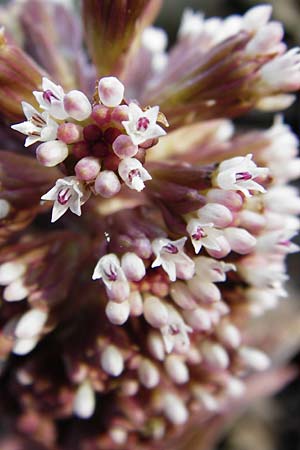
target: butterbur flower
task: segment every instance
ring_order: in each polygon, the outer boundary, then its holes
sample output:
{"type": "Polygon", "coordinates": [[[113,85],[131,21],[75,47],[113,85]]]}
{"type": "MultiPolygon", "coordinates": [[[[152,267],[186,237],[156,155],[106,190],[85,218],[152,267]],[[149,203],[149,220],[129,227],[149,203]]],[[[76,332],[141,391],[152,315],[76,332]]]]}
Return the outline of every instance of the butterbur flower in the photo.
{"type": "Polygon", "coordinates": [[[287,184],[299,177],[298,138],[278,114],[267,130],[246,131],[230,121],[254,109],[277,111],[290,105],[300,84],[299,48],[287,50],[283,37],[283,25],[271,20],[271,5],[256,6],[241,16],[207,18],[199,11],[185,10],[176,42],[167,50],[168,37],[164,30],[150,26],[161,6],[161,0],[85,0],[78,11],[62,2],[28,0],[8,3],[0,9],[0,19],[6,26],[0,32],[0,105],[1,109],[0,196],[0,357],[1,397],[0,418],[6,414],[0,437],[0,448],[96,450],[141,450],[183,448],[186,436],[198,429],[206,449],[212,448],[222,426],[253,398],[280,388],[295,375],[287,360],[296,344],[285,350],[285,338],[294,339],[293,324],[299,320],[295,311],[288,317],[289,301],[283,302],[287,317],[277,310],[286,295],[286,256],[299,250],[293,240],[299,228],[300,199],[296,188],[287,184]],[[272,313],[272,325],[264,313],[272,313]]]}

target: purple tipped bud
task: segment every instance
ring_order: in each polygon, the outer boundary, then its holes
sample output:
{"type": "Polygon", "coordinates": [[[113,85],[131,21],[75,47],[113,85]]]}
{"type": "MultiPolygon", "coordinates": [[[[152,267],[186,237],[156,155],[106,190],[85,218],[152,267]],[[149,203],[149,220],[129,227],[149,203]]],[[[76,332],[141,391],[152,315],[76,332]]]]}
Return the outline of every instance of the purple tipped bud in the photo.
{"type": "Polygon", "coordinates": [[[151,325],[156,328],[160,328],[168,323],[168,311],[165,305],[158,298],[153,296],[146,297],[144,304],[144,316],[147,322],[151,325]]]}
{"type": "Polygon", "coordinates": [[[146,272],[143,260],[134,253],[129,252],[124,255],[123,254],[121,265],[124,272],[127,278],[131,281],[139,281],[144,277],[146,272]]]}
{"type": "Polygon", "coordinates": [[[36,150],[36,156],[39,162],[43,165],[49,167],[53,167],[61,163],[67,158],[68,154],[68,147],[64,142],[57,140],[53,141],[50,141],[40,144],[36,150]]]}
{"type": "Polygon", "coordinates": [[[79,126],[73,123],[62,123],[58,128],[57,134],[57,138],[67,144],[72,144],[78,142],[82,140],[82,128],[79,126]]]}
{"type": "Polygon", "coordinates": [[[110,375],[115,376],[119,376],[122,372],[124,368],[124,362],[123,357],[121,353],[116,346],[112,345],[110,345],[102,352],[101,357],[101,366],[104,371],[110,375]]]}
{"type": "Polygon", "coordinates": [[[113,197],[115,195],[119,192],[121,188],[121,184],[118,177],[117,176],[113,171],[112,171],[107,170],[100,172],[96,179],[94,187],[96,192],[102,196],[102,197],[107,198],[113,197]]]}
{"type": "Polygon", "coordinates": [[[64,96],[64,108],[67,114],[74,119],[80,121],[86,120],[91,114],[92,110],[91,104],[85,94],[77,90],[73,90],[64,96]]]}
{"type": "Polygon", "coordinates": [[[138,146],[133,144],[133,143],[130,137],[126,135],[119,135],[113,143],[112,147],[114,152],[118,157],[122,159],[127,157],[131,157],[135,156],[138,151],[138,146]]]}
{"type": "Polygon", "coordinates": [[[98,86],[98,91],[100,100],[103,105],[110,107],[115,107],[119,105],[123,99],[124,95],[124,85],[115,77],[105,77],[100,80],[98,86]]]}
{"type": "Polygon", "coordinates": [[[157,368],[151,361],[147,359],[143,359],[140,363],[138,369],[138,374],[140,382],[146,387],[146,388],[151,389],[157,386],[159,382],[160,377],[159,372],[157,368]]]}
{"type": "Polygon", "coordinates": [[[75,170],[76,176],[79,180],[84,181],[91,181],[95,179],[100,171],[101,167],[100,161],[97,158],[90,156],[82,158],[80,161],[79,160],[75,166],[75,170]]]}
{"type": "Polygon", "coordinates": [[[116,325],[123,325],[127,320],[129,316],[130,310],[130,305],[128,301],[124,301],[123,303],[118,303],[111,301],[110,300],[107,304],[105,311],[108,318],[110,322],[116,325]]]}

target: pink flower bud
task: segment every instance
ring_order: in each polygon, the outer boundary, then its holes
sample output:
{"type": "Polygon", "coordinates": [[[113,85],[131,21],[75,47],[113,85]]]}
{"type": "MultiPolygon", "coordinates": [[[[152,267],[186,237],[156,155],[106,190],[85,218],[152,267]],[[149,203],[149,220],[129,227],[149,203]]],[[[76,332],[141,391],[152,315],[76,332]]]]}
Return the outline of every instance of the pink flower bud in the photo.
{"type": "Polygon", "coordinates": [[[119,376],[122,372],[124,368],[124,360],[122,354],[118,349],[117,347],[113,345],[109,345],[109,346],[105,348],[101,355],[101,366],[104,371],[108,374],[114,376],[119,376]]]}
{"type": "Polygon", "coordinates": [[[79,126],[73,123],[63,123],[59,125],[57,133],[57,138],[67,144],[72,144],[78,142],[82,140],[82,127],[79,126]]]}
{"type": "Polygon", "coordinates": [[[90,124],[83,128],[83,135],[85,140],[90,142],[94,142],[99,140],[102,136],[102,132],[100,128],[96,125],[94,124],[90,124]]]}
{"type": "Polygon", "coordinates": [[[213,303],[221,300],[221,294],[219,288],[215,284],[211,282],[205,281],[197,276],[192,279],[188,281],[188,287],[195,298],[201,302],[206,303],[213,303]]]}
{"type": "Polygon", "coordinates": [[[134,145],[130,137],[126,135],[121,134],[121,135],[117,137],[112,146],[114,152],[118,157],[122,159],[127,157],[131,157],[135,156],[138,151],[138,146],[134,145]]]}
{"type": "Polygon", "coordinates": [[[75,120],[82,121],[86,119],[91,115],[92,109],[91,105],[88,99],[85,94],[77,90],[73,90],[64,96],[64,108],[67,114],[75,120]]]}
{"type": "Polygon", "coordinates": [[[94,187],[96,192],[102,196],[102,197],[107,198],[113,197],[115,195],[119,192],[121,188],[121,184],[117,176],[113,171],[105,170],[101,172],[100,172],[96,179],[94,187]]]}
{"type": "Polygon", "coordinates": [[[108,318],[110,322],[116,325],[123,325],[127,320],[129,316],[130,310],[130,305],[128,301],[125,301],[121,303],[117,303],[113,301],[109,301],[107,304],[105,311],[108,318]]]}
{"type": "Polygon", "coordinates": [[[76,175],[77,178],[82,181],[91,181],[95,179],[100,171],[101,167],[100,161],[97,158],[90,156],[82,158],[80,161],[78,161],[74,168],[76,175]]]}
{"type": "Polygon", "coordinates": [[[213,223],[217,227],[223,228],[227,226],[232,222],[233,218],[231,213],[229,209],[222,204],[214,203],[207,203],[206,205],[199,209],[197,213],[202,223],[213,223]]]}
{"type": "Polygon", "coordinates": [[[72,153],[76,159],[80,159],[86,156],[88,156],[90,155],[89,146],[87,142],[81,141],[82,142],[75,143],[72,148],[72,153]]]}
{"type": "Polygon", "coordinates": [[[112,111],[111,118],[114,121],[118,122],[127,121],[128,119],[128,106],[126,105],[122,105],[118,106],[112,111]]]}
{"type": "Polygon", "coordinates": [[[139,365],[138,370],[138,374],[140,382],[141,382],[146,388],[151,389],[157,386],[159,382],[160,377],[159,372],[157,368],[150,360],[146,359],[142,359],[142,360],[139,365]]]}
{"type": "Polygon", "coordinates": [[[50,141],[40,144],[36,150],[36,156],[39,162],[45,166],[50,167],[56,166],[62,162],[67,158],[68,154],[68,147],[64,142],[57,140],[53,141],[50,141]]]}
{"type": "Polygon", "coordinates": [[[222,258],[226,256],[230,253],[231,249],[231,248],[228,241],[225,236],[220,235],[218,238],[218,245],[220,248],[220,250],[216,250],[207,248],[206,250],[209,255],[213,257],[218,259],[222,258]]]}
{"type": "Polygon", "coordinates": [[[252,233],[252,232],[256,234],[257,233],[263,229],[266,225],[266,220],[265,216],[256,212],[248,210],[244,210],[240,212],[238,216],[239,220],[239,225],[243,228],[245,228],[252,233]]]}
{"type": "Polygon", "coordinates": [[[134,253],[129,252],[125,254],[124,254],[122,258],[121,265],[124,272],[127,278],[131,281],[139,281],[144,277],[146,272],[143,260],[134,253]]]}
{"type": "Polygon", "coordinates": [[[98,125],[101,127],[104,125],[108,124],[111,120],[111,110],[105,106],[103,105],[95,105],[93,108],[92,113],[92,117],[93,119],[96,123],[98,125]]]}
{"type": "Polygon", "coordinates": [[[209,202],[213,202],[222,204],[228,208],[232,211],[238,211],[242,208],[243,204],[243,200],[241,195],[239,193],[232,191],[225,191],[221,189],[210,189],[207,193],[207,199],[209,202]]]}
{"type": "Polygon", "coordinates": [[[141,295],[139,291],[135,291],[131,292],[128,298],[128,301],[130,305],[130,315],[135,317],[139,316],[143,314],[143,300],[141,295]]]}
{"type": "Polygon", "coordinates": [[[209,313],[204,309],[202,308],[198,308],[191,311],[185,311],[184,310],[183,315],[188,325],[190,325],[194,330],[199,331],[206,331],[211,329],[212,324],[209,313]]]}
{"type": "Polygon", "coordinates": [[[165,361],[165,368],[168,374],[173,381],[177,384],[183,384],[189,381],[189,372],[187,366],[179,355],[172,354],[174,355],[168,355],[165,361]]]}
{"type": "Polygon", "coordinates": [[[106,291],[108,296],[110,300],[113,300],[114,302],[121,303],[125,301],[128,297],[130,293],[130,288],[129,283],[125,280],[117,280],[112,283],[111,284],[109,288],[107,286],[106,291]]]}
{"type": "Polygon", "coordinates": [[[115,107],[119,105],[123,99],[124,93],[124,85],[115,77],[105,77],[100,80],[98,86],[98,91],[100,100],[103,105],[110,107],[115,107]]]}
{"type": "Polygon", "coordinates": [[[174,302],[179,306],[184,309],[191,310],[189,309],[194,309],[198,306],[193,296],[187,286],[185,282],[177,281],[171,285],[170,294],[174,302]]]}
{"type": "Polygon", "coordinates": [[[148,296],[144,302],[144,316],[147,322],[152,326],[156,328],[160,328],[168,323],[168,311],[164,304],[158,298],[153,296],[148,296]]]}
{"type": "Polygon", "coordinates": [[[241,228],[229,227],[224,230],[225,235],[227,239],[232,250],[240,254],[246,254],[250,252],[254,249],[256,244],[256,240],[254,236],[253,236],[246,230],[241,228]]]}

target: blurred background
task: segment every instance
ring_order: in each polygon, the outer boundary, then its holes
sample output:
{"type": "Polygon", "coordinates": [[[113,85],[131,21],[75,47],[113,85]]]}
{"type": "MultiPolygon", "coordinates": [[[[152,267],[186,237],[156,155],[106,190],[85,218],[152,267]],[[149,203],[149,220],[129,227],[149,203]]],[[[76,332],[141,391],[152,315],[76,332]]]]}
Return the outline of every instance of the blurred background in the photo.
{"type": "MultiPolygon", "coordinates": [[[[251,405],[240,417],[235,419],[227,428],[223,436],[220,436],[217,448],[221,450],[300,450],[300,376],[296,380],[273,398],[260,400],[251,405]]],[[[275,0],[267,2],[261,2],[253,0],[165,0],[164,5],[156,25],[167,30],[171,44],[175,40],[182,13],[185,8],[202,11],[206,17],[220,16],[225,17],[231,14],[243,14],[249,7],[263,3],[273,4],[273,18],[284,23],[286,32],[285,39],[289,46],[300,46],[300,0],[275,0]]],[[[284,301],[281,314],[300,314],[300,258],[298,253],[289,256],[288,262],[291,279],[289,286],[290,303],[284,301]]],[[[272,125],[273,115],[255,112],[240,119],[235,123],[243,128],[266,127],[272,125]]],[[[290,124],[294,132],[300,137],[300,104],[298,96],[298,101],[284,113],[285,121],[290,124]]],[[[290,361],[300,369],[300,330],[291,326],[287,333],[294,351],[290,361]]],[[[206,449],[201,442],[201,437],[196,435],[190,444],[189,450],[206,449]]],[[[273,322],[267,318],[266,326],[273,322]]],[[[300,244],[300,238],[295,240],[300,244]]]]}

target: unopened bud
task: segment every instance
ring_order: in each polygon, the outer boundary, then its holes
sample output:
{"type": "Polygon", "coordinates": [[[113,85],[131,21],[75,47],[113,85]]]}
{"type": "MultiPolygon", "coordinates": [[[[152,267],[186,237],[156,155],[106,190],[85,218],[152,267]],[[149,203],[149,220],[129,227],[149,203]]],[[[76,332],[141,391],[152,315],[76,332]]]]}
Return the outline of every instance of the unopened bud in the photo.
{"type": "Polygon", "coordinates": [[[197,309],[190,311],[185,311],[184,310],[183,315],[188,325],[189,325],[196,331],[206,331],[211,329],[212,323],[209,313],[204,309],[202,308],[197,308],[197,309]]]}
{"type": "Polygon", "coordinates": [[[183,361],[181,357],[177,355],[168,355],[165,361],[165,368],[168,374],[173,381],[178,384],[182,384],[186,383],[189,379],[189,374],[187,366],[183,361]]]}
{"type": "Polygon", "coordinates": [[[61,163],[67,158],[68,154],[68,147],[64,142],[57,140],[53,141],[50,141],[40,144],[36,150],[36,156],[39,162],[43,165],[49,167],[53,167],[61,163]]]}
{"type": "Polygon", "coordinates": [[[195,277],[188,281],[188,287],[192,293],[195,297],[195,298],[204,303],[213,303],[221,300],[221,295],[220,291],[217,286],[213,283],[202,280],[200,277],[195,277]]]}
{"type": "Polygon", "coordinates": [[[192,294],[185,283],[181,281],[177,281],[171,285],[170,294],[174,302],[179,306],[184,309],[185,309],[189,310],[197,308],[197,304],[192,294]]]}
{"type": "Polygon", "coordinates": [[[67,144],[72,144],[78,142],[82,140],[82,128],[79,126],[73,123],[63,123],[59,125],[57,133],[57,138],[67,144]]]}
{"type": "Polygon", "coordinates": [[[228,346],[233,348],[237,348],[240,344],[241,340],[240,332],[239,332],[238,328],[231,324],[226,322],[221,322],[218,326],[216,330],[216,333],[221,342],[228,346]]]}
{"type": "Polygon", "coordinates": [[[168,311],[165,305],[160,301],[158,297],[150,296],[145,299],[144,304],[144,316],[147,322],[152,326],[156,328],[160,328],[168,323],[168,311]]]}
{"type": "Polygon", "coordinates": [[[143,300],[141,295],[139,291],[135,291],[131,292],[128,298],[128,301],[130,305],[130,315],[133,316],[139,316],[143,314],[143,300]]]}
{"type": "Polygon", "coordinates": [[[10,203],[6,200],[4,199],[0,199],[0,220],[1,220],[7,217],[9,213],[11,208],[10,203]]]}
{"type": "Polygon", "coordinates": [[[110,300],[115,301],[113,302],[121,303],[125,301],[128,297],[130,293],[130,288],[129,283],[125,280],[116,280],[111,284],[109,288],[107,286],[106,291],[106,292],[110,300]]]}
{"type": "Polygon", "coordinates": [[[177,395],[169,393],[164,396],[163,403],[163,410],[165,415],[172,424],[177,425],[181,425],[185,423],[188,419],[188,411],[185,405],[181,399],[177,395]]]}
{"type": "Polygon", "coordinates": [[[47,321],[48,315],[46,312],[38,309],[32,309],[22,315],[16,326],[15,333],[16,337],[23,339],[30,339],[40,334],[46,321],[47,321]]]}
{"type": "Polygon", "coordinates": [[[104,125],[108,124],[111,120],[111,110],[105,106],[103,105],[96,105],[93,107],[92,116],[93,120],[101,127],[104,125]]]}
{"type": "Polygon", "coordinates": [[[74,171],[75,169],[76,176],[79,180],[84,181],[91,181],[95,179],[100,171],[101,167],[100,161],[97,158],[90,156],[83,158],[79,161],[76,163],[74,171]]]}
{"type": "Polygon", "coordinates": [[[244,364],[248,367],[247,368],[259,371],[263,371],[269,368],[270,364],[270,360],[268,356],[266,354],[259,350],[254,348],[248,347],[243,347],[241,348],[240,348],[238,353],[239,357],[243,364],[244,364]]]}
{"type": "Polygon", "coordinates": [[[3,299],[9,302],[19,301],[24,299],[28,296],[29,292],[22,279],[21,278],[17,278],[7,285],[3,292],[3,299]]]}
{"type": "Polygon", "coordinates": [[[147,342],[148,346],[148,348],[152,356],[160,361],[163,361],[165,356],[165,346],[161,336],[162,335],[157,332],[153,331],[148,336],[147,342]]]}
{"type": "Polygon", "coordinates": [[[123,357],[121,353],[116,346],[112,345],[109,345],[109,346],[105,348],[101,355],[101,366],[104,371],[108,374],[114,376],[119,376],[122,372],[124,368],[124,361],[123,357]]]}
{"type": "Polygon", "coordinates": [[[93,415],[95,408],[96,400],[94,391],[89,381],[84,381],[79,387],[76,393],[74,400],[73,407],[73,411],[75,415],[83,419],[88,419],[93,415]]]}
{"type": "Polygon", "coordinates": [[[147,359],[143,359],[140,363],[138,369],[138,374],[140,382],[146,387],[146,388],[151,389],[157,386],[159,382],[160,377],[159,372],[157,368],[151,361],[147,359]]]}
{"type": "Polygon", "coordinates": [[[131,157],[135,156],[138,151],[138,146],[133,144],[133,143],[130,137],[126,135],[122,134],[117,137],[113,143],[112,147],[114,152],[118,157],[122,159],[127,157],[131,157]]]}
{"type": "Polygon", "coordinates": [[[201,219],[202,223],[213,223],[217,227],[223,228],[227,226],[232,222],[233,218],[230,210],[225,206],[221,204],[215,203],[208,203],[198,210],[198,217],[201,219]]]}
{"type": "Polygon", "coordinates": [[[119,192],[121,188],[121,184],[118,177],[117,176],[113,171],[105,170],[101,172],[100,172],[96,179],[94,187],[96,192],[102,196],[102,197],[107,198],[113,197],[115,195],[119,192]]]}
{"type": "Polygon", "coordinates": [[[24,274],[26,270],[26,265],[20,262],[15,262],[11,261],[13,262],[7,262],[0,265],[0,285],[7,285],[11,283],[13,281],[24,275],[24,274]]]}
{"type": "Polygon", "coordinates": [[[118,122],[127,121],[128,119],[128,106],[126,105],[119,105],[112,111],[111,115],[111,119],[114,121],[118,122]]]}
{"type": "Polygon", "coordinates": [[[109,301],[107,304],[105,311],[108,318],[110,322],[116,325],[123,325],[127,320],[129,316],[130,310],[130,305],[128,301],[124,301],[123,303],[117,303],[113,301],[109,301]]]}
{"type": "Polygon", "coordinates": [[[13,349],[13,353],[19,355],[23,355],[27,354],[32,350],[34,349],[38,341],[38,337],[36,335],[35,337],[26,339],[17,339],[14,344],[13,349]]]}
{"type": "Polygon", "coordinates": [[[227,239],[232,250],[240,254],[246,254],[252,251],[256,244],[256,238],[249,233],[249,232],[242,228],[229,227],[224,230],[225,235],[227,239]]]}
{"type": "Polygon", "coordinates": [[[75,120],[82,121],[86,119],[91,115],[92,109],[91,105],[88,99],[84,93],[77,90],[73,90],[64,96],[64,107],[67,114],[75,120]]]}
{"type": "Polygon", "coordinates": [[[121,265],[124,272],[127,278],[131,281],[139,281],[144,277],[146,272],[144,264],[142,259],[134,253],[130,252],[128,252],[122,256],[121,265]]]}
{"type": "Polygon", "coordinates": [[[223,370],[227,368],[229,364],[229,357],[227,353],[224,348],[220,345],[209,341],[205,341],[201,346],[201,353],[205,361],[210,367],[223,370]]]}
{"type": "Polygon", "coordinates": [[[100,100],[103,105],[110,107],[115,107],[119,105],[123,99],[124,95],[124,85],[115,77],[105,77],[100,80],[98,86],[98,91],[100,100]]]}

